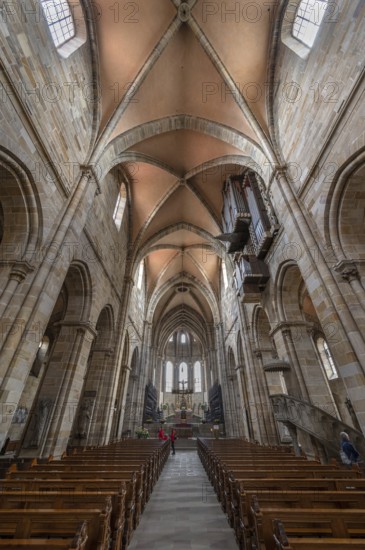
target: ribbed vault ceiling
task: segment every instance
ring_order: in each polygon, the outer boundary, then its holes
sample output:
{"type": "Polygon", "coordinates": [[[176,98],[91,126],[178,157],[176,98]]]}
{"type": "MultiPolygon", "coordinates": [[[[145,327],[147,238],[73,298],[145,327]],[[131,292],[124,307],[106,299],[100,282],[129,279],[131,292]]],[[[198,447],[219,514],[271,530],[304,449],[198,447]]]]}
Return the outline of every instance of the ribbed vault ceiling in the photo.
{"type": "Polygon", "coordinates": [[[275,10],[278,2],[208,2],[204,0],[140,0],[133,2],[120,0],[111,10],[110,0],[97,0],[102,10],[97,22],[97,31],[102,99],[100,117],[101,123],[97,147],[101,153],[113,147],[121,160],[134,165],[130,185],[131,207],[131,236],[136,264],[145,257],[149,304],[149,318],[157,324],[172,318],[175,327],[179,309],[184,312],[179,321],[182,325],[186,316],[212,321],[216,320],[220,262],[224,248],[213,237],[221,232],[222,184],[227,175],[239,173],[246,161],[264,154],[270,159],[266,100],[270,43],[275,10]],[[240,10],[233,14],[227,11],[238,4],[240,10]],[[182,282],[186,285],[186,292],[177,291],[182,282]]]}

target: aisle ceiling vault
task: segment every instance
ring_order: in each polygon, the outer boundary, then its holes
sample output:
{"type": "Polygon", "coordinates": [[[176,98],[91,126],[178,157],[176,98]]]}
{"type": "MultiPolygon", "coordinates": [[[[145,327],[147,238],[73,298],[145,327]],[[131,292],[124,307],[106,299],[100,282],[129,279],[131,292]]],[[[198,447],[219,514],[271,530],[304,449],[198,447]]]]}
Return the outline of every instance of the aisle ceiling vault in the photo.
{"type": "Polygon", "coordinates": [[[266,102],[269,56],[274,11],[278,2],[257,1],[247,10],[247,2],[208,2],[204,0],[156,0],[120,1],[112,6],[110,0],[98,0],[101,16],[96,20],[100,70],[100,84],[102,95],[98,147],[104,150],[112,146],[117,150],[121,162],[132,168],[130,190],[132,214],[131,237],[137,259],[145,258],[148,294],[154,309],[154,321],[159,322],[174,311],[186,310],[188,316],[196,314],[212,322],[218,294],[221,245],[213,237],[221,232],[222,184],[227,175],[239,173],[254,149],[267,154],[268,122],[266,102]],[[223,13],[231,8],[238,3],[241,11],[235,14],[223,13]],[[188,292],[177,292],[183,281],[188,292]]]}

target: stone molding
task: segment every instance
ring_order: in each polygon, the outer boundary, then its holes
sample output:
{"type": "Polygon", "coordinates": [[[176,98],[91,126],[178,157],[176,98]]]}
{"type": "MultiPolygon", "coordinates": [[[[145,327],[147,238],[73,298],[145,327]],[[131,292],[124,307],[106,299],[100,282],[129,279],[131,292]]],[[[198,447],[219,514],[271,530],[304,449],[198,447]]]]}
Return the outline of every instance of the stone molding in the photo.
{"type": "Polygon", "coordinates": [[[355,261],[350,259],[346,259],[339,262],[333,267],[334,271],[335,271],[341,275],[342,279],[350,283],[354,280],[359,280],[359,274],[357,266],[355,261]]]}

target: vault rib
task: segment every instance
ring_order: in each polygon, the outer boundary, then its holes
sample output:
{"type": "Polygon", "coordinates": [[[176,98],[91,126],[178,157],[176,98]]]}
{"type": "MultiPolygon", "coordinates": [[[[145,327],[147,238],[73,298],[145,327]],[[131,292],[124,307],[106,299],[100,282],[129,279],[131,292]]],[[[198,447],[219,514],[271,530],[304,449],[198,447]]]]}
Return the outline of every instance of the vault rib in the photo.
{"type": "Polygon", "coordinates": [[[182,24],[179,18],[175,16],[175,18],[167,30],[153,50],[151,54],[139,71],[119,104],[109,119],[97,142],[95,147],[92,161],[94,162],[103,152],[113,131],[128,107],[132,98],[137,92],[155,64],[182,24]],[[132,89],[134,93],[130,93],[132,89]]]}
{"type": "Polygon", "coordinates": [[[228,87],[232,94],[234,99],[244,115],[247,121],[255,133],[267,157],[273,165],[277,164],[276,156],[270,141],[265,133],[256,117],[249,107],[242,94],[239,88],[236,84],[223,63],[218,54],[197,22],[195,18],[191,15],[187,23],[199,42],[213,64],[228,87]]]}

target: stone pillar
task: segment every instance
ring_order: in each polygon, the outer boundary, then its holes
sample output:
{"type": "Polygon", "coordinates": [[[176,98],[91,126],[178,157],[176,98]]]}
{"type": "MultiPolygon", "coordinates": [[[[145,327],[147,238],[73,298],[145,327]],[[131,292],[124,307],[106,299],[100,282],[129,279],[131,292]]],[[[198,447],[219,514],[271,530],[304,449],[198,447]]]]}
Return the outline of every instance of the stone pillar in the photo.
{"type": "Polygon", "coordinates": [[[52,404],[52,411],[47,421],[49,427],[45,431],[46,436],[42,442],[41,440],[37,455],[46,457],[50,455],[59,456],[65,451],[70,437],[80,398],[87,366],[86,358],[88,357],[92,343],[96,335],[95,329],[88,323],[73,323],[61,322],[61,329],[52,362],[49,366],[36,401],[49,400],[52,404]],[[60,360],[55,362],[55,356],[60,353],[60,360]],[[73,333],[73,340],[70,347],[70,337],[73,333]]]}
{"type": "Polygon", "coordinates": [[[246,368],[247,378],[247,391],[249,412],[252,423],[253,435],[254,439],[262,443],[269,443],[268,435],[266,430],[265,421],[265,410],[268,410],[268,403],[263,402],[261,393],[260,384],[257,379],[255,360],[252,347],[252,341],[250,334],[249,324],[244,304],[240,302],[239,309],[243,340],[243,351],[246,368]]]}
{"type": "Polygon", "coordinates": [[[145,388],[149,380],[151,380],[150,375],[150,370],[149,366],[150,358],[151,336],[151,323],[144,321],[142,340],[141,345],[141,353],[139,359],[140,363],[138,367],[139,376],[138,381],[136,401],[136,414],[134,418],[136,427],[142,424],[143,416],[143,411],[145,395],[145,388]]]}
{"type": "Polygon", "coordinates": [[[118,338],[116,345],[115,357],[112,361],[114,365],[112,386],[111,407],[109,413],[109,419],[108,424],[105,428],[105,442],[110,441],[110,439],[114,439],[113,434],[121,434],[122,432],[125,410],[125,401],[121,401],[121,395],[125,397],[127,392],[129,373],[126,378],[122,363],[123,359],[123,345],[125,334],[125,328],[128,309],[131,293],[134,283],[133,278],[129,276],[130,267],[128,263],[126,270],[127,273],[124,275],[122,294],[123,298],[119,312],[117,325],[118,329],[117,334],[118,338]],[[117,411],[114,411],[115,408],[114,403],[117,403],[117,411]]]}
{"type": "Polygon", "coordinates": [[[342,279],[349,284],[353,292],[356,297],[358,302],[358,306],[365,312],[365,290],[362,284],[361,285],[360,275],[355,261],[351,260],[343,259],[334,266],[334,270],[341,275],[342,279]]]}
{"type": "Polygon", "coordinates": [[[5,321],[7,318],[7,308],[13,297],[17,293],[18,287],[26,278],[31,273],[35,270],[33,265],[27,261],[15,261],[11,268],[6,285],[1,293],[0,302],[1,335],[1,340],[7,332],[5,321]]]}
{"type": "Polygon", "coordinates": [[[256,349],[253,352],[256,359],[256,364],[257,368],[255,370],[257,381],[257,385],[262,405],[262,409],[264,417],[265,429],[267,441],[270,445],[277,445],[279,441],[276,424],[274,418],[273,412],[269,395],[270,395],[269,389],[267,384],[266,373],[264,373],[262,352],[256,349]]]}
{"type": "Polygon", "coordinates": [[[156,381],[155,385],[158,390],[158,391],[162,391],[165,395],[166,379],[165,374],[166,360],[162,358],[161,354],[157,355],[156,364],[156,381]]]}
{"type": "Polygon", "coordinates": [[[120,365],[120,373],[119,380],[118,391],[116,395],[116,401],[117,403],[115,412],[113,416],[113,431],[114,437],[117,441],[121,438],[123,430],[123,425],[125,418],[125,410],[126,396],[128,387],[131,368],[127,365],[120,365]]]}
{"type": "Polygon", "coordinates": [[[96,395],[87,443],[89,445],[104,444],[107,438],[107,434],[104,427],[108,425],[108,417],[111,410],[114,414],[113,389],[112,385],[113,375],[113,365],[112,361],[113,355],[113,348],[101,349],[97,347],[92,352],[91,363],[89,367],[92,378],[91,380],[87,374],[84,392],[94,390],[96,395]]]}
{"type": "Polygon", "coordinates": [[[249,439],[253,438],[252,426],[250,420],[250,414],[248,405],[247,390],[245,381],[244,366],[238,365],[236,368],[237,380],[239,389],[241,404],[241,412],[243,427],[243,436],[249,439]]]}
{"type": "Polygon", "coordinates": [[[310,224],[310,219],[296,195],[286,174],[286,168],[278,167],[275,174],[278,200],[282,199],[284,203],[282,208],[286,210],[292,224],[292,230],[297,240],[302,246],[300,258],[296,258],[302,275],[305,280],[310,291],[310,296],[315,307],[322,327],[333,326],[338,336],[337,341],[331,348],[346,388],[363,431],[365,434],[365,399],[363,392],[358,389],[365,385],[365,336],[359,330],[352,313],[343,297],[333,273],[327,263],[310,224]]]}
{"type": "Polygon", "coordinates": [[[310,399],[302,369],[295,348],[290,327],[302,329],[307,324],[303,322],[293,323],[282,322],[277,324],[271,331],[270,335],[275,341],[277,351],[280,358],[287,361],[292,367],[293,370],[290,370],[285,376],[286,383],[289,395],[302,399],[306,401],[310,401],[310,399]]]}
{"type": "MultiPolygon", "coordinates": [[[[25,295],[16,312],[12,307],[11,321],[4,329],[0,346],[0,393],[2,403],[13,404],[15,411],[21,397],[27,377],[37,353],[39,345],[71,262],[72,258],[70,252],[64,253],[65,245],[74,241],[82,232],[95,195],[100,190],[92,168],[82,167],[82,174],[73,194],[65,205],[56,229],[48,239],[49,246],[43,253],[43,259],[29,287],[25,289],[25,295]],[[19,330],[19,318],[24,326],[19,330]],[[53,253],[51,261],[48,253],[53,253]]],[[[0,447],[2,446],[11,422],[11,415],[3,415],[2,431],[0,435],[0,447]]],[[[8,307],[19,302],[15,294],[12,299],[8,301],[8,307]]],[[[24,287],[21,282],[17,288],[24,287]]]]}
{"type": "Polygon", "coordinates": [[[232,416],[232,404],[228,388],[228,376],[226,359],[223,327],[223,323],[216,323],[216,333],[218,352],[218,380],[222,389],[222,393],[225,427],[225,431],[227,435],[232,437],[234,432],[234,424],[232,416]]]}

